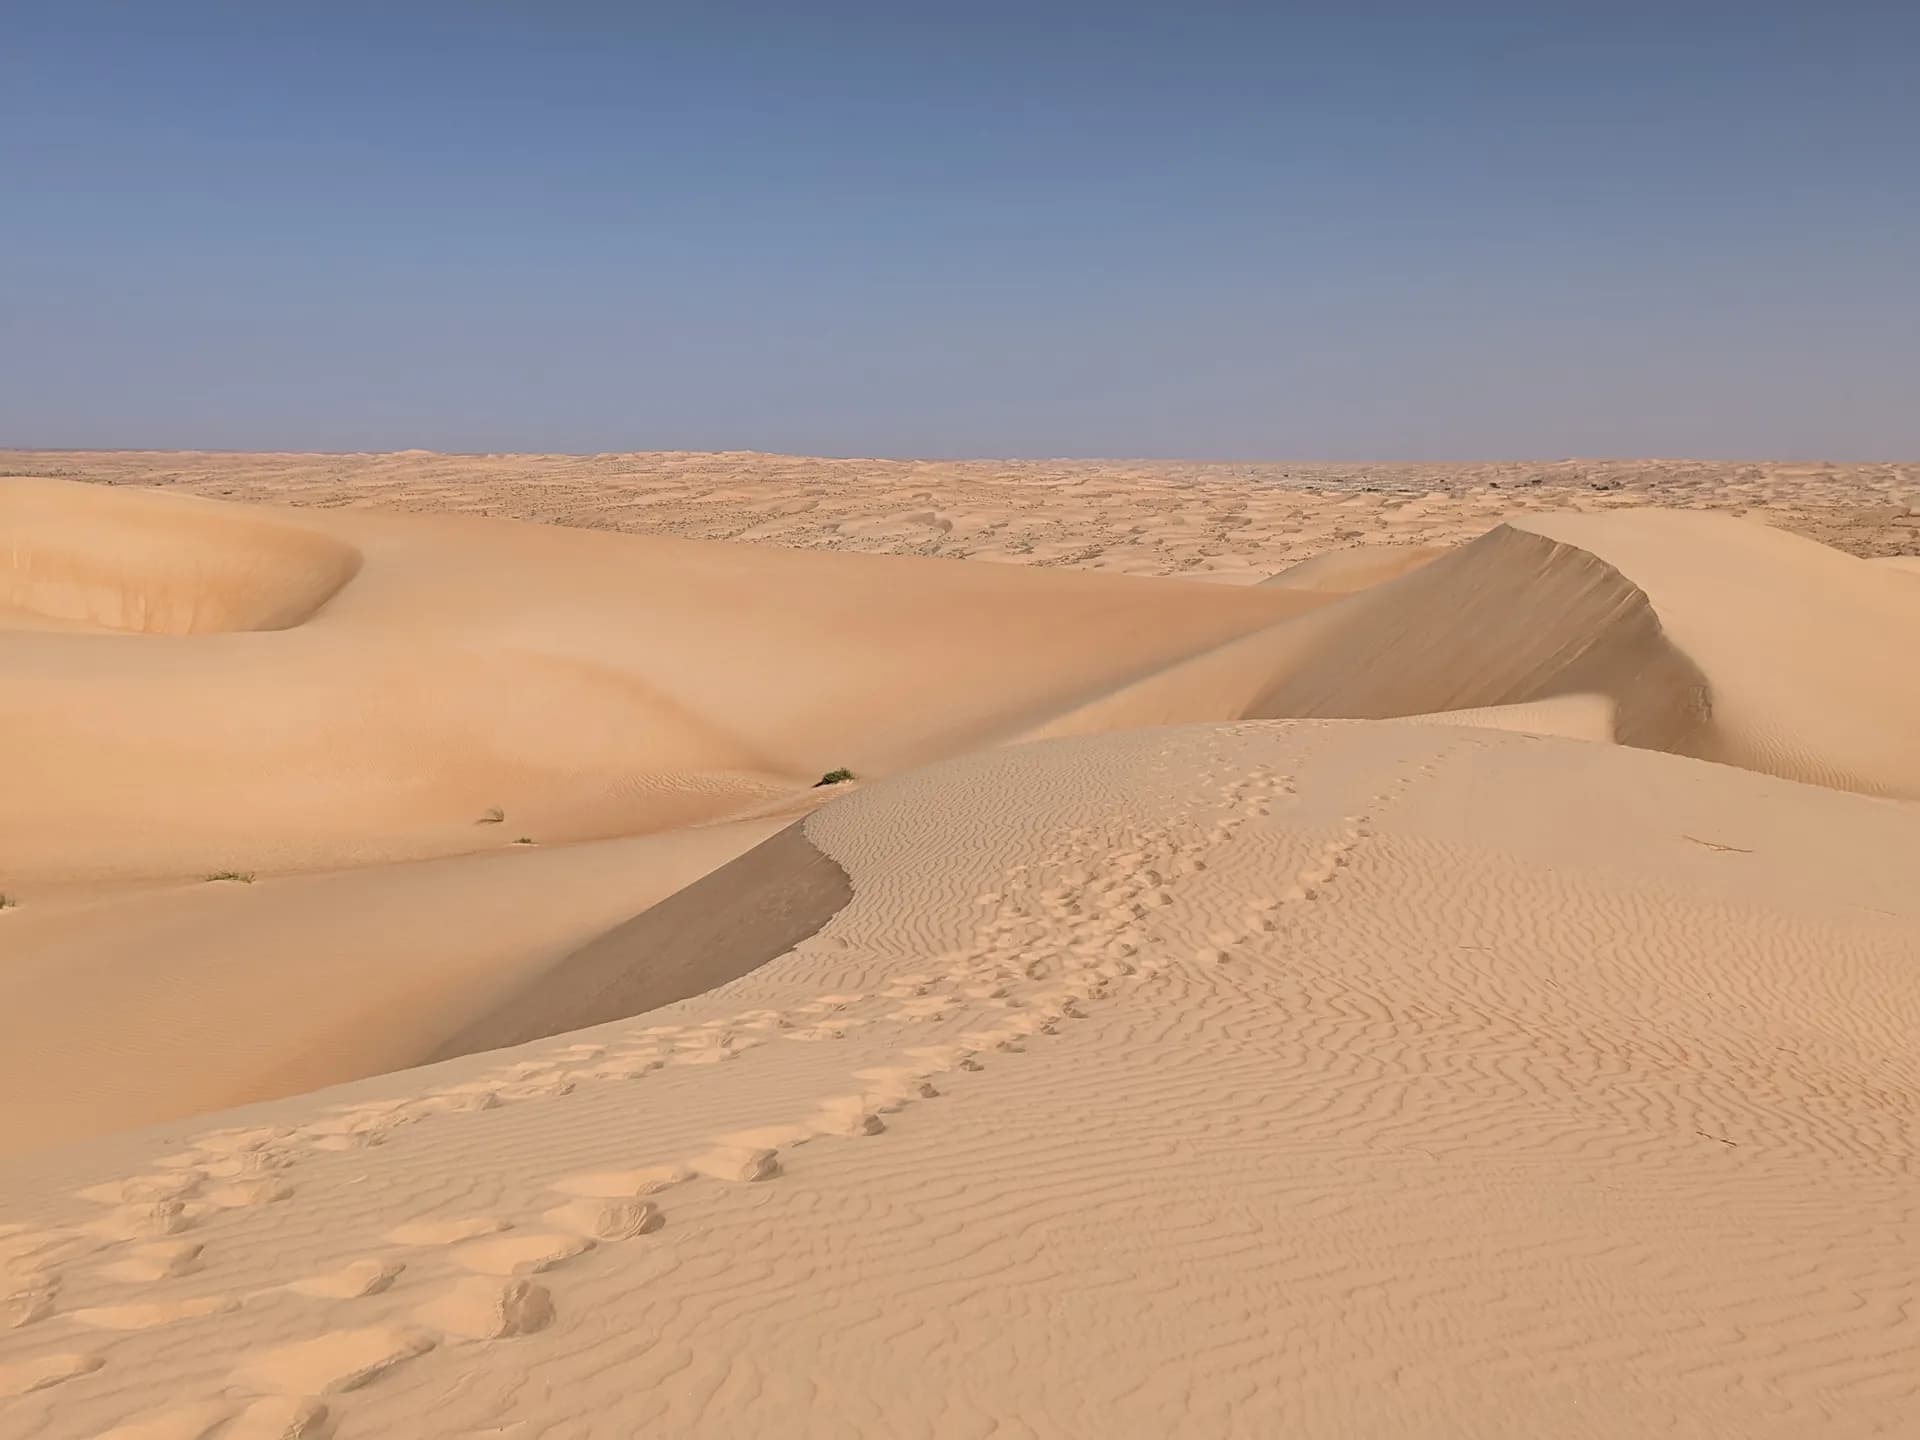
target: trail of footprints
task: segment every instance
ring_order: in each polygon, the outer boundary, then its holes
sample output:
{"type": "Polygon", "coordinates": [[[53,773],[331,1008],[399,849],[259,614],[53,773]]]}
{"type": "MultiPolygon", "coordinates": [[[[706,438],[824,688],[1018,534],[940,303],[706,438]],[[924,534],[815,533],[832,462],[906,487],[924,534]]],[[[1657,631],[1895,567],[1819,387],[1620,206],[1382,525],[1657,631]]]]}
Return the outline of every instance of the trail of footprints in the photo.
{"type": "MultiPolygon", "coordinates": [[[[983,1056],[1021,1052],[1029,1041],[1079,1019],[1123,984],[1164,974],[1174,962],[1144,949],[1155,913],[1173,903],[1172,887],[1207,867],[1207,854],[1295,793],[1291,777],[1260,765],[1240,771],[1199,804],[1211,822],[1182,834],[1174,825],[1071,828],[1044,865],[1013,864],[977,901],[975,941],[868,992],[822,995],[788,1012],[756,1008],[696,1025],[639,1025],[624,1042],[575,1044],[410,1098],[344,1105],[306,1126],[208,1131],[146,1173],[87,1188],[79,1196],[102,1207],[96,1221],[69,1232],[0,1228],[1,1328],[36,1324],[57,1313],[61,1270],[76,1259],[108,1256],[92,1274],[132,1288],[191,1275],[202,1266],[205,1239],[180,1237],[216,1224],[222,1212],[288,1201],[302,1156],[379,1145],[400,1130],[435,1117],[566,1094],[580,1084],[639,1079],[666,1066],[724,1063],[769,1042],[824,1043],[871,1024],[973,1024],[945,1042],[898,1048],[899,1063],[854,1070],[848,1092],[821,1100],[799,1120],[726,1133],[676,1164],[558,1176],[548,1187],[553,1203],[528,1227],[503,1217],[428,1218],[398,1226],[381,1237],[394,1250],[249,1295],[96,1306],[65,1312],[77,1325],[103,1331],[130,1331],[232,1311],[260,1295],[287,1294],[337,1304],[385,1293],[414,1262],[458,1274],[412,1309],[409,1323],[333,1331],[243,1357],[224,1394],[108,1431],[111,1440],[322,1436],[337,1419],[338,1397],[441,1345],[502,1340],[543,1330],[556,1314],[544,1276],[601,1246],[640,1238],[666,1224],[661,1193],[696,1180],[750,1184],[778,1176],[780,1151],[820,1138],[881,1134],[887,1114],[938,1095],[933,1077],[984,1069],[983,1056]]],[[[1209,933],[1197,961],[1227,963],[1249,943],[1283,928],[1286,909],[1324,895],[1373,828],[1368,815],[1354,815],[1285,891],[1248,900],[1242,915],[1209,933]]],[[[0,1367],[0,1397],[24,1394],[100,1370],[107,1356],[78,1349],[0,1367]]],[[[1373,798],[1388,803],[1413,781],[1409,773],[1373,798]]]]}

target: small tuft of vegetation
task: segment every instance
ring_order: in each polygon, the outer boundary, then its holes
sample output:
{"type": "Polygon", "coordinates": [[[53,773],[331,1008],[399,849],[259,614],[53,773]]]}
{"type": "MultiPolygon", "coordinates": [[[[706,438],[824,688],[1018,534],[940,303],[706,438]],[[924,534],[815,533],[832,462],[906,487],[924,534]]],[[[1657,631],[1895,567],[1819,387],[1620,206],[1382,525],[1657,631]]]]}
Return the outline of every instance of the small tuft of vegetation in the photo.
{"type": "Polygon", "coordinates": [[[246,884],[252,884],[255,879],[255,873],[229,870],[211,873],[205,877],[208,882],[232,882],[246,884]]]}
{"type": "Polygon", "coordinates": [[[0,892],[0,911],[17,907],[18,902],[12,897],[4,892],[0,892]]]}
{"type": "Polygon", "coordinates": [[[498,824],[503,822],[505,818],[505,811],[498,807],[491,807],[483,814],[476,823],[481,824],[498,824]]]}
{"type": "Polygon", "coordinates": [[[843,767],[832,770],[823,775],[813,788],[835,785],[850,781],[856,778],[851,770],[843,767]]]}
{"type": "Polygon", "coordinates": [[[530,846],[536,843],[531,837],[522,836],[515,839],[512,843],[516,845],[523,845],[530,846]]]}

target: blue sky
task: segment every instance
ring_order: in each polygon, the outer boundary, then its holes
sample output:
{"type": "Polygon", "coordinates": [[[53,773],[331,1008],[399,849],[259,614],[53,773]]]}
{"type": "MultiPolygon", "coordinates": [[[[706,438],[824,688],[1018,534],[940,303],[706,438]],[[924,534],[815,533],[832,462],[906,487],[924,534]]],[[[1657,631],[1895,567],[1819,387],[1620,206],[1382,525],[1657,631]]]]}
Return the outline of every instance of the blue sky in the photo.
{"type": "Polygon", "coordinates": [[[0,445],[463,450],[755,449],[854,455],[1105,455],[1362,459],[1662,455],[1859,459],[1920,457],[1920,5],[1851,3],[1213,4],[487,4],[0,3],[0,445]]]}

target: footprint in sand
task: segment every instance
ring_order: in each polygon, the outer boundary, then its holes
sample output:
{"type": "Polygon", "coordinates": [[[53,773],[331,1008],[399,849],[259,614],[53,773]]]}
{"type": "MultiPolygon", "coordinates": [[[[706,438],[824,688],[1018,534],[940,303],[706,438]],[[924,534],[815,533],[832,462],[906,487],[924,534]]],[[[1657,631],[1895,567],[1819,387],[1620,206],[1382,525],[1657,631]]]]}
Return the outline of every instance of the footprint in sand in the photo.
{"type": "Polygon", "coordinates": [[[149,1204],[188,1197],[204,1183],[206,1177],[203,1172],[193,1169],[183,1169],[163,1173],[142,1175],[91,1186],[76,1192],[79,1198],[103,1205],[149,1204]]]}
{"type": "Polygon", "coordinates": [[[197,1226],[208,1212],[207,1206],[175,1200],[167,1200],[148,1204],[122,1207],[84,1228],[91,1234],[110,1239],[147,1239],[179,1233],[197,1226]]]}
{"type": "Polygon", "coordinates": [[[42,1319],[52,1311],[58,1288],[58,1279],[52,1276],[37,1274],[8,1281],[9,1289],[0,1298],[0,1328],[18,1328],[42,1319]]]}
{"type": "Polygon", "coordinates": [[[821,1126],[807,1123],[758,1127],[728,1133],[717,1138],[722,1146],[732,1150],[777,1149],[804,1144],[823,1133],[821,1126]]]}
{"type": "Polygon", "coordinates": [[[351,1262],[337,1270],[291,1282],[286,1288],[300,1294],[315,1298],[338,1299],[353,1299],[381,1293],[390,1287],[406,1266],[398,1260],[369,1258],[351,1262]]]}
{"type": "Polygon", "coordinates": [[[453,1259],[463,1267],[482,1275],[510,1276],[538,1273],[562,1264],[594,1247],[594,1241],[582,1235],[558,1233],[516,1233],[468,1243],[453,1251],[453,1259]]]}
{"type": "Polygon", "coordinates": [[[557,1229],[597,1241],[618,1241],[648,1233],[661,1227],[665,1220],[658,1207],[648,1202],[629,1198],[601,1199],[581,1198],[548,1210],[542,1218],[557,1229]]]}
{"type": "Polygon", "coordinates": [[[595,1068],[592,1073],[594,1078],[606,1080],[639,1079],[664,1067],[667,1061],[656,1055],[609,1059],[595,1068]]]}
{"type": "Polygon", "coordinates": [[[88,1352],[63,1352],[0,1365],[0,1398],[18,1397],[99,1370],[104,1363],[103,1356],[88,1352]]]}
{"type": "MultiPolygon", "coordinates": [[[[893,1108],[913,1100],[936,1098],[940,1092],[921,1072],[908,1067],[876,1067],[853,1071],[853,1078],[869,1082],[874,1087],[859,1099],[865,1104],[879,1104],[883,1108],[893,1108]]],[[[826,1101],[827,1105],[838,1105],[845,1109],[845,1097],[839,1101],[826,1101]]]]}
{"type": "Polygon", "coordinates": [[[500,1108],[501,1102],[493,1086],[487,1085],[457,1092],[450,1091],[432,1094],[410,1104],[407,1113],[410,1119],[423,1119],[438,1115],[477,1112],[500,1108]]]}
{"type": "Polygon", "coordinates": [[[214,1187],[206,1192],[205,1199],[209,1204],[222,1208],[246,1208],[273,1203],[289,1198],[294,1193],[291,1185],[275,1177],[267,1176],[236,1181],[214,1187]]]}
{"type": "Polygon", "coordinates": [[[366,1130],[323,1133],[310,1137],[307,1142],[311,1149],[324,1152],[343,1152],[376,1147],[385,1143],[386,1130],[366,1130]]]}
{"type": "Polygon", "coordinates": [[[194,1150],[215,1155],[228,1155],[259,1151],[276,1143],[282,1143],[293,1138],[294,1131],[285,1127],[257,1127],[213,1131],[195,1137],[188,1142],[194,1150]]]}
{"type": "Polygon", "coordinates": [[[501,1086],[496,1093],[501,1101],[514,1101],[562,1096],[572,1092],[576,1083],[567,1079],[551,1079],[520,1082],[501,1086]]]}
{"type": "Polygon", "coordinates": [[[723,1146],[695,1158],[688,1163],[696,1174],[731,1183],[749,1183],[770,1179],[780,1173],[779,1162],[773,1150],[763,1147],[739,1146],[723,1146]]]}
{"type": "Polygon", "coordinates": [[[422,1220],[405,1223],[387,1232],[383,1238],[394,1244],[423,1247],[454,1245],[510,1229],[510,1222],[494,1217],[480,1216],[422,1220]]]}
{"type": "Polygon", "coordinates": [[[209,1161],[203,1161],[204,1171],[209,1178],[228,1179],[270,1174],[288,1168],[294,1164],[294,1157],[279,1151],[260,1150],[244,1152],[209,1161]]]}
{"type": "Polygon", "coordinates": [[[870,1105],[865,1096],[833,1097],[822,1103],[811,1119],[810,1128],[820,1134],[842,1136],[862,1136],[882,1133],[887,1129],[876,1108],[870,1105]]]}
{"type": "Polygon", "coordinates": [[[449,1109],[489,1109],[498,1107],[497,1081],[471,1081],[446,1086],[430,1092],[419,1104],[442,1103],[449,1109]]]}
{"type": "Polygon", "coordinates": [[[245,1362],[233,1372],[232,1383],[236,1390],[301,1397],[332,1395],[360,1388],[397,1366],[432,1349],[437,1341],[428,1333],[410,1328],[373,1327],[332,1333],[314,1339],[273,1348],[245,1362]]]}
{"type": "Polygon", "coordinates": [[[201,1269],[204,1246],[198,1241],[161,1241],[135,1246],[122,1258],[101,1267],[99,1273],[106,1278],[125,1283],[145,1283],[187,1275],[201,1269]]]}
{"type": "Polygon", "coordinates": [[[550,1293],[544,1286],[522,1279],[504,1281],[478,1276],[462,1281],[415,1310],[414,1319],[450,1337],[463,1340],[488,1341],[533,1333],[549,1326],[555,1314],[550,1293]]]}

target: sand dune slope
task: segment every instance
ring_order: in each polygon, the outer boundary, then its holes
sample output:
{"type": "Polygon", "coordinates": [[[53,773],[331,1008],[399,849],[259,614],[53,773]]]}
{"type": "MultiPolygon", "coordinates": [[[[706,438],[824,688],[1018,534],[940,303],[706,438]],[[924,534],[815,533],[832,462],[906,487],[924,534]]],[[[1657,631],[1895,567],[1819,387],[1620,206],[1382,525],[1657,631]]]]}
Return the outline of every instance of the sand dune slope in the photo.
{"type": "Polygon", "coordinates": [[[355,575],[361,558],[352,547],[299,525],[278,524],[254,510],[146,491],[128,491],[11,479],[0,485],[0,539],[6,546],[6,564],[0,567],[0,621],[33,620],[46,627],[178,635],[289,628],[309,618],[355,575]]]}
{"type": "Polygon", "coordinates": [[[831,767],[883,774],[1007,739],[1182,720],[1298,716],[1381,718],[1600,694],[1612,704],[1613,739],[1868,792],[1920,796],[1920,670],[1904,662],[1920,639],[1920,595],[1902,574],[1724,514],[1658,511],[1529,517],[1355,594],[1282,587],[1226,587],[881,556],[767,550],[452,518],[263,509],[48,481],[0,482],[0,532],[9,543],[8,619],[0,614],[0,748],[34,762],[14,774],[0,824],[0,873],[16,891],[43,882],[374,863],[504,846],[509,830],[476,830],[475,821],[503,810],[513,833],[548,840],[603,838],[717,819],[789,796],[831,767]]]}
{"type": "Polygon", "coordinates": [[[459,518],[266,508],[44,480],[0,481],[0,750],[13,757],[0,810],[0,893],[25,902],[0,914],[0,1004],[23,1038],[0,1048],[0,1152],[310,1088],[611,1016],[667,991],[618,984],[592,1006],[533,1000],[509,1023],[496,1017],[565,956],[774,830],[816,798],[808,782],[840,764],[876,775],[1015,738],[1248,716],[1396,717],[1623,742],[1863,791],[1920,796],[1920,592],[1907,574],[1720,514],[1647,511],[1527,517],[1455,550],[1339,553],[1294,571],[1296,586],[1239,588],[886,556],[779,551],[459,518]]]}
{"type": "MultiPolygon", "coordinates": [[[[1895,572],[1763,526],[1710,513],[1637,511],[1607,515],[1554,515],[1515,521],[1413,571],[1177,665],[1034,730],[1040,736],[1201,718],[1294,716],[1375,718],[1512,707],[1577,696],[1598,697],[1617,742],[1706,758],[1795,779],[1881,794],[1920,796],[1920,669],[1904,659],[1920,646],[1920,595],[1895,572]]],[[[1575,733],[1595,733],[1584,714],[1575,733]]]]}
{"type": "Polygon", "coordinates": [[[1779,775],[1862,791],[1920,797],[1920,666],[1909,661],[1920,649],[1920,593],[1893,572],[1781,531],[1701,513],[1655,511],[1639,515],[1541,516],[1525,522],[1535,533],[1599,556],[1643,589],[1670,643],[1707,675],[1708,722],[1684,752],[1779,775]]]}
{"type": "Polygon", "coordinates": [[[12,1330],[0,1331],[0,1434],[47,1436],[282,1433],[325,1414],[338,1436],[527,1434],[1753,1436],[1905,1435],[1920,1400],[1920,1258],[1912,1189],[1920,1134],[1920,813],[1910,806],[1631,749],[1434,726],[1269,721],[1109,735],[971,755],[867,788],[810,816],[804,835],[851,876],[852,898],[812,938],[721,988],[637,1020],[44,1156],[0,1174],[12,1330]]]}
{"type": "Polygon", "coordinates": [[[1352,594],[1412,572],[1448,551],[1446,546],[1411,546],[1369,545],[1328,551],[1299,562],[1259,583],[1265,586],[1309,591],[1324,594],[1352,594]]]}
{"type": "Polygon", "coordinates": [[[0,1056],[0,1155],[420,1064],[572,951],[761,841],[786,823],[775,818],[560,847],[539,847],[257,880],[162,886],[79,905],[24,905],[0,917],[0,1014],[10,1018],[0,1056]]]}
{"type": "Polygon", "coordinates": [[[33,760],[12,774],[0,821],[0,870],[11,889],[61,879],[320,867],[460,853],[526,834],[543,841],[602,838],[718,818],[806,785],[833,767],[884,773],[1007,737],[1042,715],[1318,603],[1310,596],[888,556],[810,554],[459,518],[280,510],[44,480],[0,481],[7,605],[32,623],[0,622],[0,752],[33,760]],[[512,830],[475,832],[475,819],[504,810],[512,830]],[[74,624],[141,632],[74,634],[74,624]]]}

